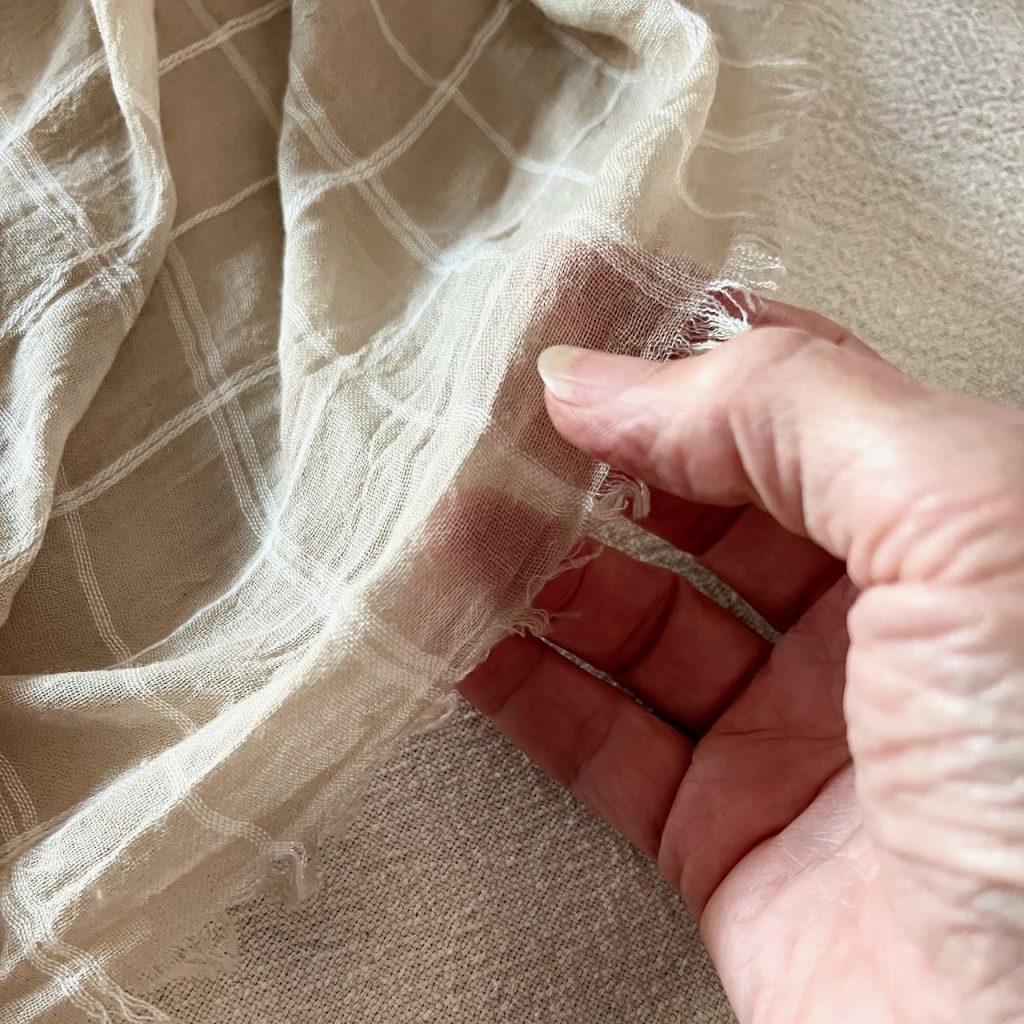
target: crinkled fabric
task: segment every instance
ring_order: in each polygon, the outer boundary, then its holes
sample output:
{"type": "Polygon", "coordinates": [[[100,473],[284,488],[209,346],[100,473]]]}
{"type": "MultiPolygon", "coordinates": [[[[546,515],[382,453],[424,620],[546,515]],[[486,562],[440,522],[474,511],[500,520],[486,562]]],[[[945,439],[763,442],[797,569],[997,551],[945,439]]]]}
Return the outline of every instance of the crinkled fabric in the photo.
{"type": "Polygon", "coordinates": [[[743,326],[724,290],[770,288],[780,264],[774,210],[786,177],[789,127],[809,88],[802,7],[724,0],[690,9],[671,0],[357,0],[91,0],[5,0],[0,45],[0,502],[0,995],[4,1022],[165,1020],[154,991],[172,979],[217,969],[231,958],[228,910],[270,885],[303,899],[317,888],[317,838],[351,819],[368,770],[443,710],[445,695],[509,628],[529,625],[528,601],[584,532],[621,507],[626,486],[558,440],[546,419],[532,362],[544,344],[571,343],[662,358],[724,339],[743,326]]]}

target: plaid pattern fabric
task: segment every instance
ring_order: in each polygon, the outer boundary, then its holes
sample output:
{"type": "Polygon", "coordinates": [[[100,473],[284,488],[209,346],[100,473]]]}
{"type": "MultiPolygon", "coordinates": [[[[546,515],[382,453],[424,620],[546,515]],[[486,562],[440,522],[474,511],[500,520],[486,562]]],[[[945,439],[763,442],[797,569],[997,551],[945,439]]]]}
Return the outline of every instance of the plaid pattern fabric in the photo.
{"type": "Polygon", "coordinates": [[[3,1021],[157,1021],[166,1015],[143,995],[171,977],[220,963],[222,911],[274,879],[301,897],[316,887],[316,835],[350,818],[367,769],[440,711],[453,686],[512,625],[582,531],[615,506],[614,481],[558,441],[545,419],[532,366],[537,350],[558,340],[664,357],[739,329],[716,297],[723,286],[768,288],[779,265],[770,212],[785,163],[784,127],[808,84],[802,62],[782,57],[799,35],[792,13],[758,3],[708,2],[698,14],[670,0],[358,0],[163,0],[7,1],[0,44],[0,913],[5,943],[0,983],[3,1021]]]}

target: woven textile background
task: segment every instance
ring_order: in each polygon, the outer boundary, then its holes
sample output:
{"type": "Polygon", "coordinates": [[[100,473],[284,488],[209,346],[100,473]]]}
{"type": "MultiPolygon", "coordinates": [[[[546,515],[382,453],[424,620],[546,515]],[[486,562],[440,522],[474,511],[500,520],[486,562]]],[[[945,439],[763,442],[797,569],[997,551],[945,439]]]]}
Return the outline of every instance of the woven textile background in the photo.
{"type": "MultiPolygon", "coordinates": [[[[167,999],[190,1021],[219,1024],[307,1024],[320,1018],[341,1024],[516,1024],[532,1020],[553,1024],[727,1024],[734,1021],[684,908],[654,867],[563,793],[468,708],[446,727],[410,742],[401,758],[377,772],[364,811],[347,836],[324,847],[325,877],[321,898],[292,910],[268,899],[238,915],[242,966],[233,977],[176,986],[167,999]]],[[[841,44],[818,52],[824,83],[808,111],[788,193],[785,297],[843,320],[895,362],[936,385],[1024,407],[1024,152],[1024,12],[1018,0],[965,4],[957,0],[827,0],[818,7],[841,44]]],[[[653,555],[651,544],[633,533],[626,542],[653,555]]]]}
{"type": "Polygon", "coordinates": [[[527,602],[583,533],[621,507],[622,485],[558,440],[543,413],[533,359],[554,340],[666,357],[738,330],[719,300],[722,287],[769,288],[780,263],[774,213],[785,179],[788,125],[808,95],[803,6],[711,0],[694,10],[670,0],[294,0],[5,0],[0,7],[0,568],[0,1006],[10,1022],[163,1020],[161,985],[230,967],[237,920],[223,913],[269,887],[303,900],[318,887],[318,840],[351,819],[367,772],[440,711],[453,686],[510,627],[529,625],[527,602]]]}

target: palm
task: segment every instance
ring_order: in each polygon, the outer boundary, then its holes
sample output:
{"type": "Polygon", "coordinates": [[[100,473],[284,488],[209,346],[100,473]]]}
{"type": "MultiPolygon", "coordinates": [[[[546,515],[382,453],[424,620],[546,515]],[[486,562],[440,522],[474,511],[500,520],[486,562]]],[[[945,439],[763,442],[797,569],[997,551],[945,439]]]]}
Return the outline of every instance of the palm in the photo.
{"type": "MultiPolygon", "coordinates": [[[[704,909],[701,926],[743,1020],[889,1024],[893,1022],[938,1024],[949,1019],[943,985],[892,915],[888,887],[880,876],[876,849],[864,831],[836,703],[844,685],[845,587],[825,595],[779,643],[768,666],[752,682],[746,694],[699,741],[681,788],[700,787],[694,799],[713,807],[736,806],[739,813],[725,821],[733,841],[708,852],[710,878],[722,877],[704,909]],[[785,754],[771,757],[774,769],[782,759],[789,767],[756,778],[764,742],[781,744],[785,754]],[[791,702],[781,702],[771,696],[781,680],[791,702]],[[697,766],[713,781],[705,784],[692,775],[697,766]],[[731,867],[733,849],[749,850],[731,867]],[[761,726],[775,717],[776,728],[761,726]]],[[[661,857],[674,864],[684,860],[700,822],[671,813],[664,833],[661,857]]]]}
{"type": "Polygon", "coordinates": [[[816,1021],[938,1024],[957,1019],[948,1015],[942,984],[891,914],[886,883],[878,876],[876,851],[863,831],[852,783],[852,771],[849,767],[836,776],[793,825],[762,844],[729,873],[704,914],[704,933],[714,948],[735,1005],[745,1021],[816,1021]]]}
{"type": "Polygon", "coordinates": [[[855,593],[837,563],[808,542],[787,534],[759,510],[711,510],[658,494],[649,527],[699,557],[785,633],[774,646],[674,576],[607,550],[585,567],[553,581],[538,602],[554,614],[549,640],[616,678],[641,704],[599,681],[537,639],[507,640],[464,685],[464,691],[510,738],[635,843],[651,853],[697,914],[728,993],[745,1021],[941,1022],[941,1011],[921,997],[935,991],[925,964],[890,917],[872,846],[860,827],[842,713],[847,642],[846,614],[855,593]],[[916,993],[908,1006],[900,995],[916,993]]]}

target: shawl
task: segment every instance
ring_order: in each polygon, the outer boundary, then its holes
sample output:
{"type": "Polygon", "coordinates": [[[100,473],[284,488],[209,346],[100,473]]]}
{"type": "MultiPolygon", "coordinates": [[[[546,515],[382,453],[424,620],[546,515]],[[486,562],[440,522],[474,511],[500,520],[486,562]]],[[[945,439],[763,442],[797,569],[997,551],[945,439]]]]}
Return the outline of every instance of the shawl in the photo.
{"type": "Polygon", "coordinates": [[[803,5],[717,0],[686,7],[673,0],[52,0],[4,0],[0,33],[0,1000],[4,1022],[167,1020],[151,992],[225,958],[225,910],[270,888],[300,899],[315,892],[317,838],[355,815],[366,772],[443,712],[455,685],[509,629],[533,627],[528,602],[584,533],[619,510],[635,490],[560,441],[545,418],[534,358],[556,341],[664,358],[725,339],[743,327],[724,291],[770,288],[780,267],[776,201],[784,182],[791,122],[808,90],[803,5]]]}

